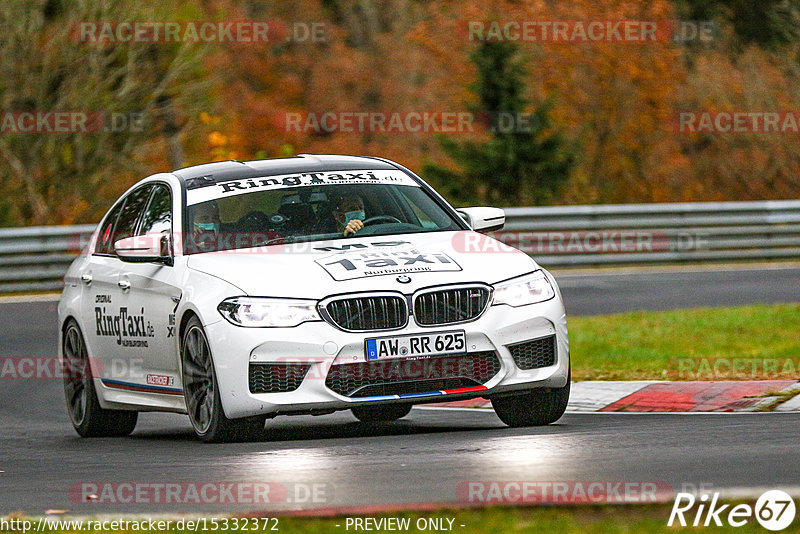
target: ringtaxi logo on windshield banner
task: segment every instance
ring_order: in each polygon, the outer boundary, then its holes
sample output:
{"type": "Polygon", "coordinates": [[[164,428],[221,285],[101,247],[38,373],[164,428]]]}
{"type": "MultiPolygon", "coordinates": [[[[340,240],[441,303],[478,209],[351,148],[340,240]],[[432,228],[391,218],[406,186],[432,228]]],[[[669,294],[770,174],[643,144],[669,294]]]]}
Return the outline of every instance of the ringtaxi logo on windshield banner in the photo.
{"type": "Polygon", "coordinates": [[[785,529],[793,522],[796,512],[796,506],[792,497],[787,493],[781,490],[769,490],[764,493],[756,500],[755,505],[745,504],[720,504],[720,493],[702,493],[698,496],[691,493],[679,492],[676,496],[667,524],[670,528],[675,525],[696,527],[723,526],[741,527],[750,523],[755,520],[764,528],[771,531],[779,531],[785,529]]]}

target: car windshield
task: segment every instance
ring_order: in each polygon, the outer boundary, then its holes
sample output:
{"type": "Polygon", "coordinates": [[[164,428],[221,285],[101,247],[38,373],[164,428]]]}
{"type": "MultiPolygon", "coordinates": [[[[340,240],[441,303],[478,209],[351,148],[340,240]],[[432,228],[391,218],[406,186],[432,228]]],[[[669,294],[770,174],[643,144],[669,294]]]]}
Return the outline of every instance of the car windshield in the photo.
{"type": "Polygon", "coordinates": [[[459,221],[449,213],[415,182],[406,177],[397,184],[372,182],[362,183],[327,183],[320,185],[283,186],[287,180],[259,179],[216,184],[214,190],[189,191],[188,198],[185,250],[187,254],[255,247],[275,244],[338,239],[366,236],[376,236],[456,230],[464,229],[459,221]],[[360,228],[355,234],[345,232],[348,223],[355,220],[360,228]]]}

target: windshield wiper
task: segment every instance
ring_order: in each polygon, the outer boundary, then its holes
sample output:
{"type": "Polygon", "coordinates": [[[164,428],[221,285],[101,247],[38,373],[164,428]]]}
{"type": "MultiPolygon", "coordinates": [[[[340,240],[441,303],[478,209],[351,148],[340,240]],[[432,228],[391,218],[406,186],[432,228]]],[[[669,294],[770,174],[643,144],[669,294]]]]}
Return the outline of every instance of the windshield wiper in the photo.
{"type": "Polygon", "coordinates": [[[291,243],[292,239],[289,237],[276,237],[278,238],[273,238],[260,243],[253,245],[256,247],[267,246],[275,244],[282,244],[291,243]]]}

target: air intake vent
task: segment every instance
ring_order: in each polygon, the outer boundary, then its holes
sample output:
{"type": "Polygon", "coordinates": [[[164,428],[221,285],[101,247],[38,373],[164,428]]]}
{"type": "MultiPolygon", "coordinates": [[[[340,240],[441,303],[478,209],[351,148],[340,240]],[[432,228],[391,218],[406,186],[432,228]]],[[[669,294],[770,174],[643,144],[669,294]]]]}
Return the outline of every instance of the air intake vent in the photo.
{"type": "Polygon", "coordinates": [[[556,338],[554,335],[547,337],[533,340],[507,346],[515,363],[519,369],[525,370],[536,369],[550,366],[555,364],[556,354],[556,338]]]}
{"type": "Polygon", "coordinates": [[[482,314],[488,304],[490,293],[489,288],[482,286],[471,286],[436,290],[418,294],[414,301],[414,314],[417,324],[427,326],[452,324],[474,320],[482,314]]]}
{"type": "Polygon", "coordinates": [[[311,367],[310,364],[294,363],[250,363],[249,368],[249,389],[251,393],[273,393],[288,392],[296,390],[300,385],[311,367]]]}
{"type": "Polygon", "coordinates": [[[362,296],[347,298],[338,298],[325,303],[323,307],[325,319],[343,330],[352,331],[386,330],[402,328],[407,324],[408,312],[406,300],[400,296],[382,295],[384,296],[362,296]]]}

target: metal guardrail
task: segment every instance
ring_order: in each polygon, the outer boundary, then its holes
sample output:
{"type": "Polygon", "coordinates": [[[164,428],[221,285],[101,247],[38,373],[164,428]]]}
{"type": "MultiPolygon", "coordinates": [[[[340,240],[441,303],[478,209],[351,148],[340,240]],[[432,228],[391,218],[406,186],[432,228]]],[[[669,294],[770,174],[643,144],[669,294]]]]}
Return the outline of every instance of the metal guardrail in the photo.
{"type": "Polygon", "coordinates": [[[576,266],[753,260],[800,259],[800,200],[780,201],[679,203],[548,207],[506,209],[506,225],[500,239],[530,253],[544,266],[576,266]],[[513,239],[502,239],[505,232],[513,239]]]}
{"type": "MultiPolygon", "coordinates": [[[[531,254],[545,267],[554,267],[780,259],[800,259],[800,200],[782,201],[647,204],[506,208],[506,227],[494,237],[531,254]]],[[[94,225],[56,226],[0,229],[0,293],[28,291],[59,290],[67,267],[94,229],[94,225]]]]}
{"type": "Polygon", "coordinates": [[[82,245],[86,243],[88,236],[95,230],[95,225],[82,225],[78,226],[54,226],[11,228],[0,228],[0,293],[32,291],[60,290],[63,286],[63,277],[69,265],[79,252],[82,245]]]}

